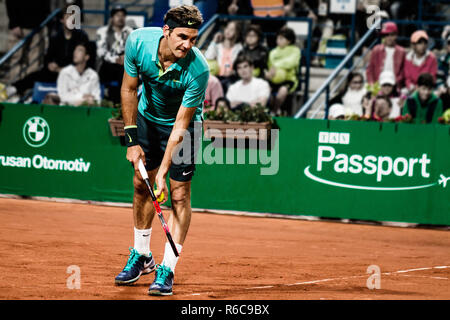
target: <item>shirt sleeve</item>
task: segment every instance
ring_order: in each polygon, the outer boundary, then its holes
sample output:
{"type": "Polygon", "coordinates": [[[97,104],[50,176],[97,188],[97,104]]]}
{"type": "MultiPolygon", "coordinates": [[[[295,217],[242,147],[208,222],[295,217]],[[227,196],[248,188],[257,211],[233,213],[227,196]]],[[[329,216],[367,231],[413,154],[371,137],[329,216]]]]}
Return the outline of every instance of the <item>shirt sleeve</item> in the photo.
{"type": "Polygon", "coordinates": [[[93,95],[96,102],[99,103],[101,100],[101,92],[99,78],[97,73],[95,73],[92,78],[91,81],[89,88],[90,86],[90,94],[92,94],[93,95]]]}
{"type": "Polygon", "coordinates": [[[262,81],[260,87],[258,91],[258,98],[260,98],[269,99],[270,95],[270,86],[267,81],[262,81]]]}
{"type": "Polygon", "coordinates": [[[236,101],[240,101],[237,99],[236,90],[237,92],[235,83],[234,85],[233,83],[228,89],[226,93],[226,99],[227,99],[231,102],[236,101]]]}
{"type": "Polygon", "coordinates": [[[202,105],[205,99],[205,92],[207,87],[209,76],[209,71],[206,71],[194,79],[190,82],[182,100],[182,106],[189,108],[194,107],[198,107],[202,105]]]}
{"type": "Polygon", "coordinates": [[[136,47],[136,42],[133,36],[131,34],[127,39],[125,48],[124,67],[125,70],[128,75],[132,77],[137,77],[138,75],[138,69],[136,63],[136,56],[137,52],[136,47]]]}

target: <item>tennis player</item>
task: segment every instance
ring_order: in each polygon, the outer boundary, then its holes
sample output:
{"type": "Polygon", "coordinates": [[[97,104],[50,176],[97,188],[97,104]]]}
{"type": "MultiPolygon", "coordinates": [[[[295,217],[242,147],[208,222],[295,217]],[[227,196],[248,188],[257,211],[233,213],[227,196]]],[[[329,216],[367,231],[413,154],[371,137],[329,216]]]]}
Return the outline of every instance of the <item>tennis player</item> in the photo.
{"type": "Polygon", "coordinates": [[[114,280],[117,285],[127,285],[137,281],[142,274],[150,273],[156,269],[155,278],[148,291],[149,295],[171,295],[175,269],[178,259],[167,241],[165,248],[164,257],[161,264],[156,266],[150,248],[153,220],[155,211],[145,183],[138,171],[138,163],[141,158],[147,170],[152,185],[156,182],[156,198],[164,192],[164,200],[168,197],[166,178],[169,173],[171,199],[173,212],[168,219],[168,225],[179,253],[181,253],[191,220],[191,180],[195,170],[195,160],[201,137],[202,108],[209,76],[209,67],[201,52],[194,46],[197,40],[199,28],[203,21],[201,14],[197,7],[183,5],[169,10],[165,15],[163,28],[152,27],[137,29],[130,34],[126,43],[124,66],[125,70],[121,90],[121,98],[127,148],[126,158],[135,166],[133,207],[134,225],[134,247],[130,249],[130,254],[126,265],[123,270],[114,280]],[[142,94],[138,102],[138,75],[142,77],[142,94]],[[175,154],[186,161],[172,161],[175,154]],[[187,152],[181,157],[186,149],[194,152],[187,152]]]}

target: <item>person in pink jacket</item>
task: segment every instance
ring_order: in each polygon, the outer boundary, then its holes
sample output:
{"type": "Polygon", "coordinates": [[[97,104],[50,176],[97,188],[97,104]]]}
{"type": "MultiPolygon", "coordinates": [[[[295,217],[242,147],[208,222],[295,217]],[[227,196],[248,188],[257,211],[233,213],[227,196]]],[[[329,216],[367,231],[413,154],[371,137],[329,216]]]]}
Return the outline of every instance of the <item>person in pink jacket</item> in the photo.
{"type": "Polygon", "coordinates": [[[405,85],[409,92],[413,92],[416,87],[419,75],[423,73],[428,73],[432,75],[435,81],[436,80],[438,65],[437,59],[433,53],[427,49],[428,45],[428,36],[426,32],[422,30],[417,30],[411,36],[411,42],[412,50],[406,55],[404,69],[405,85]]]}
{"type": "Polygon", "coordinates": [[[380,74],[384,71],[389,71],[395,74],[396,83],[402,86],[404,78],[404,61],[406,54],[405,49],[396,43],[398,31],[397,25],[392,22],[385,22],[380,33],[383,39],[382,43],[374,47],[370,55],[370,60],[366,72],[367,82],[371,85],[378,82],[380,74]]]}

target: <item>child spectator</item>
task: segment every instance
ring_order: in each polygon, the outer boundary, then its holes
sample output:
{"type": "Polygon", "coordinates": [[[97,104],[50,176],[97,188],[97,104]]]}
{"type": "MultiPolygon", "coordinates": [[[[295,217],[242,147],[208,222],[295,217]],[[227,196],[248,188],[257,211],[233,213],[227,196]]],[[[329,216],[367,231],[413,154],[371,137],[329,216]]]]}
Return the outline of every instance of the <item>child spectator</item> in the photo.
{"type": "Polygon", "coordinates": [[[260,26],[256,25],[250,25],[247,29],[245,33],[244,42],[244,46],[242,50],[238,55],[244,55],[249,56],[252,60],[254,67],[254,76],[258,77],[262,75],[267,66],[268,52],[268,48],[262,44],[262,34],[260,26]]]}
{"type": "Polygon", "coordinates": [[[240,79],[229,87],[226,97],[230,102],[230,105],[232,109],[238,108],[244,104],[247,104],[254,108],[258,104],[266,107],[270,94],[270,85],[263,79],[253,77],[253,63],[250,57],[243,55],[239,55],[234,64],[234,68],[240,79]]]}
{"type": "Polygon", "coordinates": [[[219,80],[216,76],[212,75],[209,76],[208,84],[207,88],[205,92],[205,100],[210,107],[206,108],[204,108],[204,112],[212,110],[216,104],[218,99],[224,97],[224,94],[222,86],[219,80]]]}
{"type": "Polygon", "coordinates": [[[411,92],[415,91],[419,75],[423,73],[430,73],[433,77],[434,81],[436,81],[437,69],[437,60],[434,54],[427,49],[428,43],[428,36],[426,32],[422,30],[418,30],[411,35],[411,40],[412,50],[406,55],[404,68],[405,82],[406,88],[411,92]]]}
{"type": "Polygon", "coordinates": [[[390,100],[391,110],[389,117],[389,119],[394,119],[401,115],[401,110],[406,99],[406,95],[399,96],[399,92],[395,80],[395,76],[392,72],[388,71],[383,71],[380,75],[379,81],[380,85],[380,90],[378,95],[386,97],[390,100]]]}
{"type": "Polygon", "coordinates": [[[281,110],[289,94],[294,92],[298,85],[298,75],[300,63],[301,53],[300,49],[295,45],[296,37],[294,31],[287,27],[283,27],[278,31],[276,40],[277,46],[269,52],[268,67],[268,71],[265,72],[265,78],[270,81],[273,92],[276,92],[276,96],[274,100],[273,108],[276,115],[281,114],[281,110]]]}
{"type": "Polygon", "coordinates": [[[90,58],[86,44],[80,44],[76,46],[73,55],[73,64],[70,65],[62,69],[57,80],[57,89],[61,104],[66,104],[75,106],[79,106],[83,103],[92,104],[100,102],[100,87],[99,78],[96,72],[92,68],[87,67],[87,63],[90,58]]]}
{"type": "Polygon", "coordinates": [[[101,82],[107,84],[108,98],[114,102],[120,102],[120,89],[122,81],[124,69],[124,57],[126,40],[133,29],[125,24],[127,12],[125,8],[121,6],[116,6],[111,10],[110,15],[111,16],[109,24],[97,30],[97,56],[100,60],[99,74],[101,82]],[[111,82],[117,82],[114,84],[111,82]]]}
{"type": "Polygon", "coordinates": [[[434,76],[428,73],[423,73],[418,77],[417,84],[417,88],[413,94],[406,100],[403,110],[403,115],[408,114],[412,116],[414,123],[437,123],[437,119],[442,115],[443,111],[442,100],[439,98],[432,92],[435,85],[434,76]]]}
{"type": "Polygon", "coordinates": [[[329,108],[328,119],[331,120],[345,120],[345,115],[344,106],[341,104],[337,103],[335,104],[334,104],[329,108]]]}
{"type": "Polygon", "coordinates": [[[380,122],[386,121],[390,119],[391,119],[392,105],[391,100],[386,96],[382,95],[378,95],[375,99],[374,104],[374,108],[373,119],[380,122]]]}
{"type": "Polygon", "coordinates": [[[402,86],[404,77],[404,72],[403,72],[405,56],[406,54],[404,48],[397,44],[397,39],[398,29],[396,24],[392,22],[385,22],[380,33],[382,39],[382,43],[375,46],[370,54],[370,60],[366,72],[367,82],[371,85],[377,82],[381,73],[384,71],[389,71],[395,74],[396,83],[400,86],[402,86]]]}
{"type": "Polygon", "coordinates": [[[235,21],[230,21],[226,26],[223,33],[219,32],[215,34],[212,41],[204,54],[206,59],[209,60],[211,70],[218,69],[217,75],[221,81],[224,91],[226,92],[229,85],[233,80],[229,78],[233,75],[233,64],[239,53],[243,47],[240,41],[241,35],[241,31],[240,24],[235,21]],[[215,69],[214,65],[218,65],[215,69]]]}

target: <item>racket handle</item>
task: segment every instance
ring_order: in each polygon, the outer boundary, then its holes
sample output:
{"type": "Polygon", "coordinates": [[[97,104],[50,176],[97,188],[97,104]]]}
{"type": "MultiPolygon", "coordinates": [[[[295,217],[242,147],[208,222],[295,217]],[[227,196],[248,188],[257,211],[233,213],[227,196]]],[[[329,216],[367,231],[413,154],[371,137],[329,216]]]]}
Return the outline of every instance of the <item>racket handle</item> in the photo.
{"type": "Polygon", "coordinates": [[[152,200],[152,201],[156,201],[156,196],[155,196],[151,185],[150,184],[150,183],[147,171],[143,163],[142,159],[140,159],[138,164],[138,168],[141,175],[149,189],[152,200]]]}
{"type": "Polygon", "coordinates": [[[148,175],[147,170],[146,170],[143,162],[142,159],[139,159],[138,168],[141,175],[144,180],[148,179],[148,175]]]}

